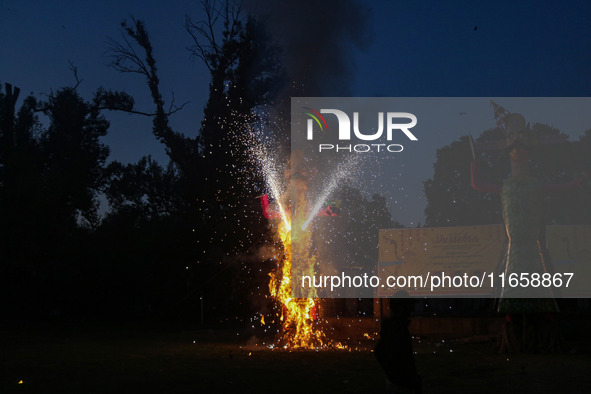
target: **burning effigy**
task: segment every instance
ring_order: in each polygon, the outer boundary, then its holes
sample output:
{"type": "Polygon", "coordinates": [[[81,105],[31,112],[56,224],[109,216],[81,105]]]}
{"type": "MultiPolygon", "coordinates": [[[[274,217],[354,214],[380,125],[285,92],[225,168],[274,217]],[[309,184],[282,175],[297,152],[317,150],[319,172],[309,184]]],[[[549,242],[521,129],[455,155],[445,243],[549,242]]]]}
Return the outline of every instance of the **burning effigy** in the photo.
{"type": "Polygon", "coordinates": [[[315,216],[337,216],[336,207],[330,204],[308,204],[307,191],[309,175],[301,153],[294,152],[291,157],[291,167],[283,172],[283,181],[289,180],[291,193],[279,192],[282,190],[277,170],[266,161],[261,165],[267,182],[267,186],[274,199],[274,207],[270,204],[268,195],[261,196],[261,204],[264,216],[274,223],[276,241],[280,246],[275,269],[270,273],[269,290],[270,294],[278,305],[276,309],[278,318],[281,324],[273,347],[288,349],[308,349],[345,348],[342,344],[334,342],[327,338],[319,315],[320,300],[314,288],[306,289],[305,297],[295,298],[292,294],[292,272],[297,269],[297,274],[313,276],[315,272],[316,256],[311,252],[312,228],[309,224],[315,216]],[[292,259],[295,255],[302,264],[292,265],[292,259]]]}

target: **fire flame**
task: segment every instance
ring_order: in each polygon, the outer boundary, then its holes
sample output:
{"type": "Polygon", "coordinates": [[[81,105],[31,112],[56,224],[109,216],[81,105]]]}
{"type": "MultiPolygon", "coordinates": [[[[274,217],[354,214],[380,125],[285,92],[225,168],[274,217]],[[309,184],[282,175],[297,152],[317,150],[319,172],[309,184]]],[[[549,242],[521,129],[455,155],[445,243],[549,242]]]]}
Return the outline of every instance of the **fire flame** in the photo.
{"type": "MultiPolygon", "coordinates": [[[[269,189],[278,206],[281,219],[278,223],[277,237],[281,243],[283,251],[276,269],[269,274],[270,278],[269,287],[270,293],[280,307],[277,315],[281,323],[280,334],[272,348],[278,347],[286,349],[305,349],[348,348],[341,344],[327,339],[317,315],[319,299],[314,288],[305,293],[306,298],[293,298],[291,289],[292,252],[298,257],[297,274],[313,276],[316,260],[310,253],[312,230],[309,225],[320,209],[327,196],[334,188],[341,176],[335,176],[312,209],[305,218],[306,195],[308,176],[304,158],[301,153],[292,152],[290,171],[285,170],[283,178],[279,175],[279,171],[273,156],[264,145],[254,144],[253,153],[264,176],[269,189]],[[291,189],[298,191],[288,199],[282,185],[281,179],[291,179],[291,189]],[[300,208],[299,216],[291,217],[289,207],[300,208]],[[298,240],[292,246],[292,236],[298,240]],[[305,262],[300,265],[300,260],[305,262]]],[[[260,324],[265,325],[265,320],[262,316],[260,324]]]]}
{"type": "MultiPolygon", "coordinates": [[[[282,325],[282,334],[279,339],[280,345],[287,349],[318,349],[326,346],[328,342],[323,332],[315,321],[318,302],[315,291],[310,292],[309,298],[292,298],[291,291],[291,256],[292,250],[290,220],[283,220],[279,225],[278,234],[284,250],[283,256],[277,269],[269,274],[271,278],[269,285],[270,294],[281,304],[280,318],[282,325]]],[[[308,248],[311,237],[309,229],[301,235],[306,238],[303,242],[297,244],[302,248],[308,248]]],[[[308,275],[314,275],[314,259],[309,259],[306,269],[308,275]]]]}

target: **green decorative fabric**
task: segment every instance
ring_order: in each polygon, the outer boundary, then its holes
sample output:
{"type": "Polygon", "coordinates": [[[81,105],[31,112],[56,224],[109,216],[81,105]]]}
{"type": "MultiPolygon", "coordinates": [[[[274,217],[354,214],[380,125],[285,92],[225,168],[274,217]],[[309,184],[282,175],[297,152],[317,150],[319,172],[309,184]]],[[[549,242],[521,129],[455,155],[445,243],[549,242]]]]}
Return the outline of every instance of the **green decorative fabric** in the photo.
{"type": "MultiPolygon", "coordinates": [[[[541,226],[543,203],[542,184],[536,179],[529,176],[513,177],[506,181],[502,187],[501,194],[503,217],[509,241],[509,246],[505,273],[507,278],[514,273],[542,274],[545,272],[541,253],[538,246],[538,242],[541,226]]],[[[557,307],[550,289],[542,287],[522,289],[518,287],[514,288],[508,286],[506,279],[499,306],[499,312],[508,313],[540,313],[557,311],[557,307]],[[533,296],[545,298],[530,298],[533,296]]]]}

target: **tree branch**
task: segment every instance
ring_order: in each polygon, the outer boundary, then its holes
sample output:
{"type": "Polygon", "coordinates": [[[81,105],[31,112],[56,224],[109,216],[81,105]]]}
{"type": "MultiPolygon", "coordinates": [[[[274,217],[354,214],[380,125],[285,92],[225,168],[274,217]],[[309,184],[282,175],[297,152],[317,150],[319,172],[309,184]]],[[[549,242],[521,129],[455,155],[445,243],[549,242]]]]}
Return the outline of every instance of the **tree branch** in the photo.
{"type": "Polygon", "coordinates": [[[155,137],[166,146],[166,151],[172,161],[181,166],[190,159],[187,147],[197,141],[189,139],[171,128],[169,122],[169,116],[181,110],[187,103],[182,104],[179,108],[174,103],[174,96],[167,112],[165,108],[165,104],[159,89],[159,79],[157,73],[156,61],[153,55],[153,49],[147,31],[143,22],[132,18],[133,25],[128,26],[125,21],[121,23],[123,29],[122,36],[122,42],[111,41],[111,55],[113,59],[113,67],[122,72],[132,72],[141,74],[145,76],[156,111],[152,113],[136,110],[127,102],[122,99],[123,109],[119,106],[117,100],[112,100],[108,93],[105,96],[105,102],[100,102],[100,108],[105,109],[118,110],[130,113],[153,117],[153,127],[152,131],[155,137]],[[141,56],[136,52],[136,48],[141,48],[143,55],[141,56]]]}
{"type": "Polygon", "coordinates": [[[237,36],[240,28],[240,16],[241,8],[238,2],[230,1],[226,1],[219,3],[215,1],[204,0],[200,1],[207,18],[195,24],[189,16],[185,16],[185,29],[190,35],[194,45],[187,48],[193,56],[195,56],[202,60],[211,73],[220,66],[220,59],[224,58],[222,48],[216,39],[215,29],[221,16],[223,19],[224,29],[227,33],[224,34],[224,43],[231,41],[237,36]]]}
{"type": "MultiPolygon", "coordinates": [[[[119,72],[130,73],[136,73],[141,74],[149,78],[150,74],[147,67],[139,55],[137,54],[133,45],[128,38],[128,36],[122,32],[121,37],[123,41],[123,44],[111,38],[108,39],[108,43],[110,56],[113,60],[110,65],[119,72]],[[127,62],[131,62],[135,67],[128,66],[127,62]]],[[[125,26],[124,22],[121,26],[125,26]]]]}
{"type": "Polygon", "coordinates": [[[69,69],[73,72],[75,79],[76,83],[73,88],[75,91],[84,79],[79,79],[78,73],[78,69],[75,65],[72,60],[68,60],[69,66],[70,66],[69,69]]]}
{"type": "MultiPolygon", "coordinates": [[[[151,116],[156,116],[159,114],[156,112],[146,112],[128,108],[116,106],[107,105],[105,106],[101,106],[97,107],[97,110],[111,110],[118,111],[146,116],[153,117],[151,116]]],[[[174,107],[174,109],[171,108],[165,115],[169,116],[183,109],[184,106],[191,102],[185,102],[179,107],[174,107]]]]}

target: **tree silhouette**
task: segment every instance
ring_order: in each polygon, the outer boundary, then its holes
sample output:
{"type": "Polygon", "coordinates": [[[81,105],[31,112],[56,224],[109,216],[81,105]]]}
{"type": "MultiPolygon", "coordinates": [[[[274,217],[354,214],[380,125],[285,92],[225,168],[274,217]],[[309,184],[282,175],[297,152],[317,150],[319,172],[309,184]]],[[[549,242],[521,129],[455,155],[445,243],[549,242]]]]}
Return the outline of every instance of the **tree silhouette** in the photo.
{"type": "Polygon", "coordinates": [[[39,100],[31,96],[26,98],[17,113],[15,91],[7,84],[5,94],[0,94],[2,147],[0,155],[1,171],[0,179],[1,245],[5,287],[22,295],[19,300],[44,308],[60,310],[77,298],[70,296],[80,284],[80,278],[84,271],[85,256],[89,249],[87,230],[98,226],[98,195],[105,183],[104,166],[109,150],[99,139],[107,133],[109,124],[102,115],[97,92],[92,101],[86,101],[80,97],[75,88],[69,87],[50,93],[46,100],[39,100]],[[48,118],[47,126],[43,126],[38,117],[41,113],[48,118]]]}
{"type": "MultiPolygon", "coordinates": [[[[115,164],[110,166],[112,183],[108,191],[108,198],[113,207],[123,212],[141,214],[142,209],[152,212],[167,198],[154,190],[132,190],[135,181],[138,185],[147,179],[165,181],[166,191],[176,193],[169,200],[168,211],[178,218],[179,227],[171,230],[184,240],[189,233],[193,241],[184,247],[186,259],[179,263],[190,272],[188,277],[192,287],[185,298],[195,302],[202,292],[231,308],[245,310],[239,304],[247,291],[244,281],[246,267],[241,264],[237,256],[247,252],[252,244],[266,232],[254,190],[263,181],[253,172],[247,144],[247,125],[253,121],[253,109],[266,103],[272,96],[280,70],[272,55],[272,49],[261,25],[250,18],[244,23],[237,7],[227,2],[221,5],[205,2],[208,19],[201,24],[193,24],[188,17],[186,27],[197,44],[193,52],[205,62],[211,73],[210,96],[205,108],[199,136],[189,137],[172,129],[169,124],[169,118],[177,109],[165,110],[165,103],[160,93],[156,62],[146,28],[142,21],[132,20],[132,24],[122,23],[122,42],[112,41],[111,46],[114,67],[120,71],[138,73],[145,77],[156,108],[153,115],[153,135],[165,145],[171,163],[166,170],[158,169],[158,165],[146,159],[136,165],[126,166],[115,164]],[[213,26],[221,15],[223,26],[220,42],[213,32],[218,28],[213,26]]],[[[140,112],[128,107],[120,109],[130,112],[140,112]]]]}

